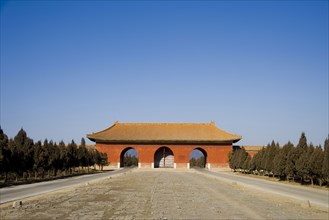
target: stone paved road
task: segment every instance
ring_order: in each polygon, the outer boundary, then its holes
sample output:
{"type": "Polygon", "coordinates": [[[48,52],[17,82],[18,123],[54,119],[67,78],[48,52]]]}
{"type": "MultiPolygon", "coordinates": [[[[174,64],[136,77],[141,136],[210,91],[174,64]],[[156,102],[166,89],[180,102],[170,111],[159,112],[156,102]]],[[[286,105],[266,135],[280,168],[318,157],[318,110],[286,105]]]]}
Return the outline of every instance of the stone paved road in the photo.
{"type": "Polygon", "coordinates": [[[270,194],[264,192],[223,181],[194,172],[188,171],[166,170],[161,169],[153,170],[136,170],[114,177],[71,189],[41,196],[24,201],[22,208],[12,209],[10,205],[1,204],[1,219],[101,219],[225,219],[328,219],[328,210],[308,206],[282,196],[270,194]]]}
{"type": "Polygon", "coordinates": [[[246,176],[237,175],[231,172],[221,172],[211,171],[204,169],[198,169],[194,171],[205,173],[204,174],[216,177],[224,181],[235,182],[238,184],[242,184],[246,186],[252,187],[256,189],[281,195],[289,197],[298,199],[305,202],[309,201],[311,204],[323,206],[329,210],[329,191],[302,186],[290,185],[278,182],[274,182],[266,180],[258,179],[246,176]]]}
{"type": "Polygon", "coordinates": [[[25,198],[33,196],[40,195],[45,193],[52,192],[71,187],[77,185],[86,183],[100,179],[106,178],[110,176],[119,174],[124,172],[128,172],[131,168],[127,168],[125,169],[121,169],[100,173],[84,175],[79,176],[48,181],[30,184],[21,185],[6,187],[0,189],[0,204],[25,198]]]}

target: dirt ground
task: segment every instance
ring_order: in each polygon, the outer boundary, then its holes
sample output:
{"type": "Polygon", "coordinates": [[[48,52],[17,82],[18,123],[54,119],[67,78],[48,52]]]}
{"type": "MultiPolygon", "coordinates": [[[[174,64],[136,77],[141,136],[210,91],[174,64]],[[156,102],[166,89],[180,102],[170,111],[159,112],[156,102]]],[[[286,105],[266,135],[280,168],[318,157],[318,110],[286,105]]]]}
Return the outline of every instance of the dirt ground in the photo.
{"type": "Polygon", "coordinates": [[[191,171],[183,171],[160,169],[154,170],[140,170],[136,169],[128,173],[73,188],[23,200],[23,207],[13,209],[11,203],[1,205],[1,219],[102,219],[329,219],[328,210],[307,206],[309,204],[268,193],[265,193],[235,184],[225,182],[191,171]]]}

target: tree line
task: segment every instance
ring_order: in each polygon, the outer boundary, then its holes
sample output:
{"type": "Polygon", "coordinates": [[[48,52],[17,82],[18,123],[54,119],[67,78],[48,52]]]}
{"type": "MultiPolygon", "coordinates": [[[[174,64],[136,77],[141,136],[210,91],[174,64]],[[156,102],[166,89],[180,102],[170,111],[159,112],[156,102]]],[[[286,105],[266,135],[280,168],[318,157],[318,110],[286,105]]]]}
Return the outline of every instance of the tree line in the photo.
{"type": "Polygon", "coordinates": [[[197,158],[192,157],[189,162],[190,164],[190,168],[196,167],[199,168],[205,168],[206,163],[205,158],[204,156],[201,156],[197,158]]]}
{"type": "Polygon", "coordinates": [[[96,150],[87,148],[84,138],[81,139],[81,144],[77,145],[73,140],[67,145],[62,141],[58,144],[47,140],[34,142],[22,128],[13,139],[8,139],[8,137],[0,127],[0,180],[5,182],[10,181],[16,181],[21,178],[22,180],[41,179],[52,177],[71,175],[75,172],[89,172],[91,167],[95,170],[97,164],[101,170],[107,163],[107,155],[96,150]]]}
{"type": "Polygon", "coordinates": [[[127,167],[138,166],[138,159],[135,155],[129,154],[126,153],[123,158],[123,163],[124,167],[127,167]]]}
{"type": "Polygon", "coordinates": [[[296,148],[290,141],[282,147],[273,141],[252,157],[248,154],[244,148],[237,148],[230,152],[228,156],[229,158],[229,166],[234,172],[238,171],[247,174],[267,175],[268,176],[277,178],[281,180],[289,180],[299,182],[302,184],[312,183],[311,184],[323,185],[323,183],[329,184],[329,141],[327,137],[324,143],[324,149],[320,146],[313,146],[313,144],[308,144],[305,133],[302,133],[296,148]]]}

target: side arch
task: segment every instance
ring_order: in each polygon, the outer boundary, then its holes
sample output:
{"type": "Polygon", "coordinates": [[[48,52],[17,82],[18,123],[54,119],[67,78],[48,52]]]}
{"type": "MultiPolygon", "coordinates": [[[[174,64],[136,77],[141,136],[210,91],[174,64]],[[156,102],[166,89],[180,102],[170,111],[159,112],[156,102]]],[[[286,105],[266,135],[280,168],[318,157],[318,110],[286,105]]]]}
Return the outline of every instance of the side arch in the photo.
{"type": "Polygon", "coordinates": [[[174,168],[174,156],[173,151],[168,147],[164,146],[157,149],[154,155],[154,168],[174,168]]]}
{"type": "MultiPolygon", "coordinates": [[[[127,147],[123,149],[120,154],[120,167],[124,167],[125,166],[124,159],[125,155],[129,150],[133,150],[135,151],[137,155],[136,154],[137,158],[138,161],[138,151],[133,147],[127,147]]],[[[138,166],[138,162],[137,160],[137,164],[138,166]]]]}

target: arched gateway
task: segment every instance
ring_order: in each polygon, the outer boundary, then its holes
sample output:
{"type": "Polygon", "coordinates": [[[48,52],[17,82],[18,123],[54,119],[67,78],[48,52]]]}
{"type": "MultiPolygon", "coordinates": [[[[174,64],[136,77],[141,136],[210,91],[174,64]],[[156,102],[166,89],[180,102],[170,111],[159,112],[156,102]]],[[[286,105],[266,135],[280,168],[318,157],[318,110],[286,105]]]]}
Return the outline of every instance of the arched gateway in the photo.
{"type": "Polygon", "coordinates": [[[154,157],[154,168],[174,168],[174,155],[171,149],[167,147],[161,147],[155,152],[154,157]]]}
{"type": "Polygon", "coordinates": [[[117,167],[122,166],[122,153],[129,149],[135,149],[138,154],[138,167],[159,168],[157,167],[174,168],[190,168],[190,153],[195,149],[200,149],[204,155],[206,160],[206,168],[228,167],[228,154],[232,149],[233,144],[241,139],[241,136],[235,135],[224,131],[216,127],[213,122],[209,123],[121,123],[117,122],[110,127],[99,132],[86,135],[90,140],[96,142],[96,149],[101,152],[107,153],[110,165],[117,167]]]}

